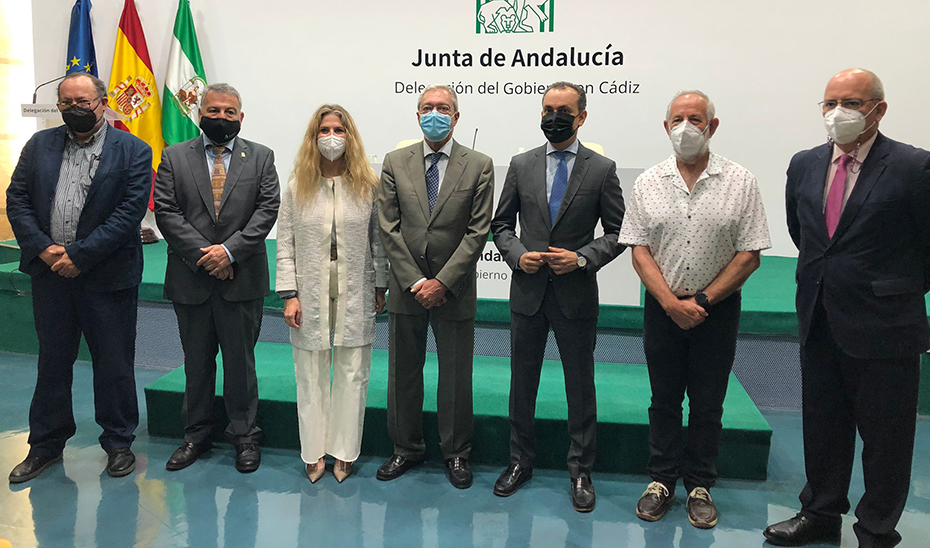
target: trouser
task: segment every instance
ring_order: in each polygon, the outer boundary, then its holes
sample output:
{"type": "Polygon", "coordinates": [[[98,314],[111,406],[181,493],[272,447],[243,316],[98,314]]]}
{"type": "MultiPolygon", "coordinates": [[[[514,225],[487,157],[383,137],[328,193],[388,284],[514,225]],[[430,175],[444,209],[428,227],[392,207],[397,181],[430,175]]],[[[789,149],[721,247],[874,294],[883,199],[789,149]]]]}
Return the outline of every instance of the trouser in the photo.
{"type": "Polygon", "coordinates": [[[474,343],[474,318],[458,321],[439,319],[430,311],[419,315],[389,313],[389,345],[388,428],[397,454],[415,460],[423,458],[426,449],[422,429],[422,411],[424,395],[423,370],[426,352],[427,326],[431,325],[436,339],[438,363],[437,415],[441,448],[444,458],[469,457],[473,428],[473,407],[472,378],[474,343]]]}
{"type": "Polygon", "coordinates": [[[683,330],[668,316],[655,298],[647,292],[644,304],[644,346],[652,394],[649,416],[649,438],[650,456],[647,469],[653,481],[662,482],[672,493],[680,477],[689,493],[698,486],[709,489],[715,485],[717,474],[716,465],[722,429],[723,404],[734,359],[740,314],[741,297],[738,292],[710,307],[704,322],[689,330],[683,330]],[[687,442],[683,444],[682,405],[686,392],[689,399],[687,442]]]}
{"type": "Polygon", "coordinates": [[[804,452],[807,482],[800,496],[803,516],[836,524],[850,508],[848,493],[854,459],[857,428],[863,442],[862,459],[865,491],[855,511],[858,520],[853,528],[863,548],[896,546],[902,538],[895,528],[902,514],[909,490],[914,443],[919,385],[919,356],[890,359],[860,359],[847,355],[836,343],[822,305],[818,300],[807,340],[801,349],[804,452]]]}
{"type": "Polygon", "coordinates": [[[262,432],[256,424],[258,393],[254,351],[260,331],[263,299],[235,302],[225,300],[216,288],[204,303],[193,305],[174,303],[184,355],[186,384],[182,413],[185,423],[185,441],[200,444],[210,442],[214,421],[214,397],[216,389],[217,353],[221,349],[223,358],[223,397],[229,422],[225,433],[234,444],[257,443],[262,432]]]}
{"type": "Polygon", "coordinates": [[[549,328],[554,332],[562,362],[568,411],[567,419],[570,442],[567,458],[567,464],[571,477],[590,477],[594,464],[596,448],[596,398],[593,354],[596,341],[596,318],[568,319],[560,308],[553,286],[550,280],[539,310],[530,316],[511,311],[511,357],[510,420],[511,426],[510,449],[511,462],[531,467],[536,455],[534,422],[541,371],[549,328]]]}
{"type": "Polygon", "coordinates": [[[138,286],[111,292],[96,292],[86,289],[80,277],[69,279],[48,271],[32,278],[34,316],[39,345],[36,386],[29,413],[30,434],[28,440],[31,456],[50,457],[61,453],[67,440],[76,432],[72,406],[73,365],[77,358],[82,332],[92,357],[95,418],[103,430],[98,442],[107,453],[131,446],[139,419],[134,371],[138,286]]]}
{"type": "MultiPolygon", "coordinates": [[[[318,351],[293,347],[297,385],[297,404],[302,461],[311,465],[327,454],[345,462],[352,462],[359,458],[371,361],[371,344],[358,347],[337,346],[318,351]]],[[[332,259],[330,270],[330,315],[328,325],[331,333],[334,328],[338,299],[346,297],[339,295],[336,261],[332,259]]]]}

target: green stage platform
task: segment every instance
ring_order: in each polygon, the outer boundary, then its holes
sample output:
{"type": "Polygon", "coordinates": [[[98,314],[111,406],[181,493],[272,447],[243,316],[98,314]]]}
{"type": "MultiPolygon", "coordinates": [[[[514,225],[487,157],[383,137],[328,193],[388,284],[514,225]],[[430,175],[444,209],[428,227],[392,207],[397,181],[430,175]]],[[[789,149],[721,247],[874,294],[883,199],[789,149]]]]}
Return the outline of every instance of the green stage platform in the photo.
{"type": "MultiPolygon", "coordinates": [[[[596,471],[643,474],[648,457],[648,410],[650,395],[647,370],[644,365],[596,364],[596,379],[598,402],[598,447],[596,471]]],[[[724,426],[718,467],[721,477],[765,480],[772,430],[735,377],[731,375],[723,420],[724,426]]],[[[275,447],[299,448],[295,378],[290,344],[259,343],[256,350],[259,378],[259,422],[265,433],[264,444],[275,447]]],[[[507,466],[509,439],[508,404],[510,380],[509,358],[476,356],[474,364],[475,430],[472,463],[507,466]]],[[[564,469],[568,442],[565,421],[567,412],[561,365],[555,361],[545,361],[538,398],[536,426],[538,443],[537,467],[564,469]]],[[[184,369],[178,368],[145,388],[149,434],[181,438],[183,433],[181,414],[184,384],[184,369]]],[[[374,349],[362,451],[365,455],[390,456],[393,447],[386,429],[387,351],[374,349]]],[[[435,354],[428,354],[425,375],[424,431],[429,459],[441,460],[436,421],[436,400],[437,363],[435,354]]],[[[217,414],[223,417],[222,398],[217,397],[217,414]]],[[[221,439],[225,418],[219,422],[217,436],[221,439]]],[[[223,394],[220,380],[217,395],[223,394]]]]}

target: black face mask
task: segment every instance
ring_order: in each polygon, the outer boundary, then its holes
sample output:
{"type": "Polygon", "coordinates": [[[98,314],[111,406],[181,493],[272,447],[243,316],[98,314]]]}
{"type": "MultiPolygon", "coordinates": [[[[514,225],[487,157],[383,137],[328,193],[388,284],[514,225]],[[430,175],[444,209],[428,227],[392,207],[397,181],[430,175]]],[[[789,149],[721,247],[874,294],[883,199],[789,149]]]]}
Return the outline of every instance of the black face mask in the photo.
{"type": "Polygon", "coordinates": [[[83,108],[75,105],[61,112],[62,119],[67,126],[73,133],[80,134],[87,133],[91,131],[97,123],[98,119],[93,110],[83,108]]]}
{"type": "Polygon", "coordinates": [[[553,112],[543,116],[541,122],[540,126],[548,141],[552,143],[561,143],[571,138],[575,133],[573,126],[576,117],[563,112],[553,112]]]}
{"type": "Polygon", "coordinates": [[[235,137],[239,132],[241,128],[241,124],[239,120],[228,120],[222,117],[212,118],[203,115],[200,119],[200,127],[208,138],[216,144],[225,144],[235,137]]]}

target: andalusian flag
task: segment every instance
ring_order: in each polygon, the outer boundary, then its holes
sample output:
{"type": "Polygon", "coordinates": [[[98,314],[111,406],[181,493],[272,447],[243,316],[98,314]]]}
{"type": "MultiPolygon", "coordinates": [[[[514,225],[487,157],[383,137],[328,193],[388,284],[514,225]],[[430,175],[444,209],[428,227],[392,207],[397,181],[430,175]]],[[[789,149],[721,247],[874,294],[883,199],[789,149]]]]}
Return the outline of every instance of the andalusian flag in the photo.
{"type": "Polygon", "coordinates": [[[170,146],[197,137],[200,133],[197,111],[198,104],[207,85],[203,65],[190,7],[189,0],[179,0],[179,2],[168,61],[163,100],[165,107],[162,113],[162,129],[164,140],[170,146]]]}
{"type": "MultiPolygon", "coordinates": [[[[115,121],[114,126],[129,132],[146,142],[152,149],[153,179],[159,163],[164,145],[161,128],[162,113],[153,71],[142,27],[133,0],[125,0],[117,35],[109,86],[109,106],[124,117],[115,121]]],[[[149,208],[154,209],[154,203],[150,197],[149,208]]]]}

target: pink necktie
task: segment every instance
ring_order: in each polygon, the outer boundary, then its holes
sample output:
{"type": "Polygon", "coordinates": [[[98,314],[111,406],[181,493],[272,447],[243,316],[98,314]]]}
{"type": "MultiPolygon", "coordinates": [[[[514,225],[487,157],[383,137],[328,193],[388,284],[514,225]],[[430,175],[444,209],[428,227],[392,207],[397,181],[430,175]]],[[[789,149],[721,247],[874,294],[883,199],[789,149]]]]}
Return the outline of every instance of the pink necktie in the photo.
{"type": "Polygon", "coordinates": [[[839,163],[827,196],[825,208],[825,214],[828,236],[832,238],[838,225],[841,214],[846,187],[847,171],[847,166],[852,159],[850,156],[844,154],[840,159],[839,163]]]}

